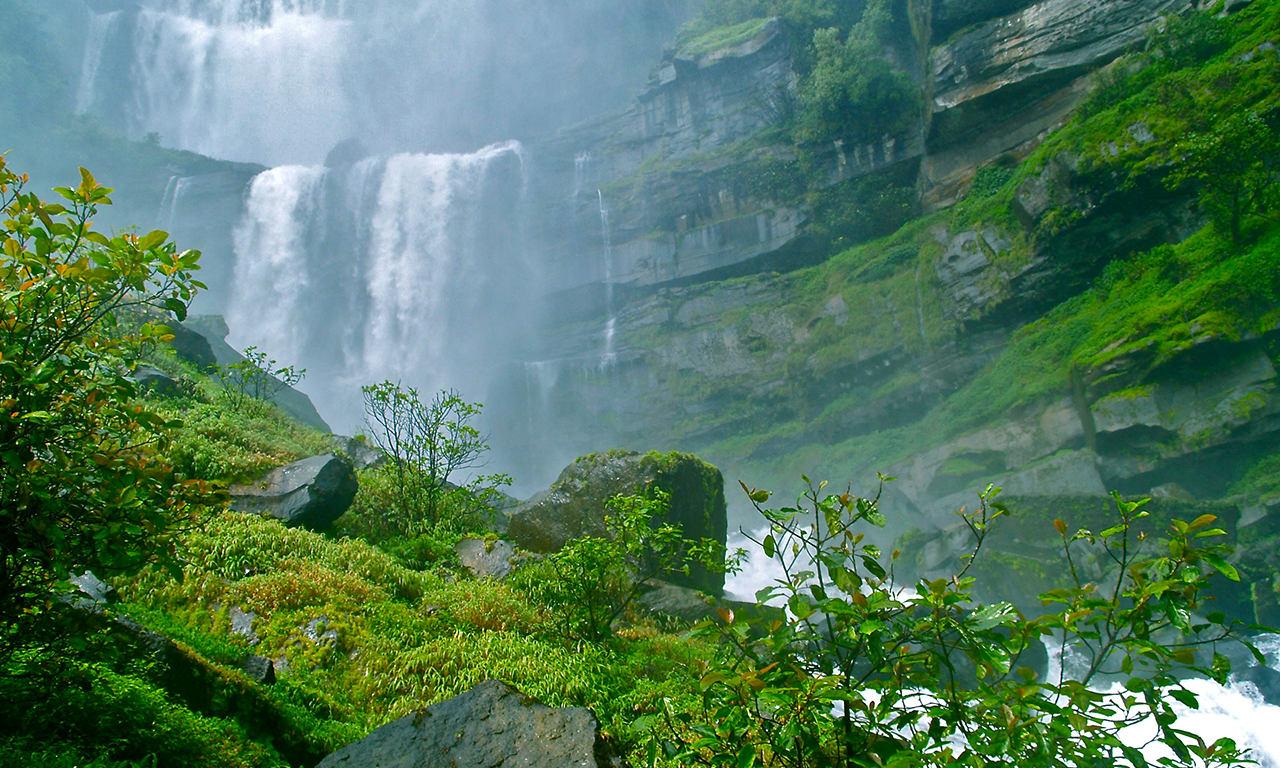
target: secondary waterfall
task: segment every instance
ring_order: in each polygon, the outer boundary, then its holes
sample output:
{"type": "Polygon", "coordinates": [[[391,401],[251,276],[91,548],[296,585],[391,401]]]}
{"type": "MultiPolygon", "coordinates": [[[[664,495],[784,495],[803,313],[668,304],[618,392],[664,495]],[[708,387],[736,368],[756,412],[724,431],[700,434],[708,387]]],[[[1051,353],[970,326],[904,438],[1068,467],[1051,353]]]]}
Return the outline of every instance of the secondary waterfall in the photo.
{"type": "Polygon", "coordinates": [[[610,213],[604,199],[603,191],[597,190],[603,247],[603,263],[602,276],[605,292],[606,319],[604,353],[601,365],[605,368],[613,362],[616,324],[612,260],[612,243],[610,213]]]}
{"type": "Polygon", "coordinates": [[[92,108],[97,86],[98,75],[106,42],[121,15],[121,11],[113,11],[101,14],[91,14],[76,102],[75,114],[84,114],[92,108]]]}
{"type": "Polygon", "coordinates": [[[248,192],[245,217],[236,234],[236,278],[227,318],[234,347],[258,346],[282,362],[309,370],[304,386],[336,429],[356,429],[360,422],[360,386],[389,379],[430,392],[441,387],[456,387],[472,400],[484,399],[492,374],[524,340],[536,290],[536,271],[526,262],[518,225],[525,167],[519,143],[493,145],[473,154],[403,154],[366,160],[340,168],[289,166],[272,169],[254,178],[248,192]]]}
{"type": "Polygon", "coordinates": [[[134,55],[129,76],[132,86],[126,120],[129,133],[138,136],[156,132],[166,144],[226,159],[270,163],[313,162],[354,130],[351,107],[342,89],[344,74],[349,68],[351,38],[343,4],[318,0],[275,0],[271,2],[231,0],[197,3],[190,0],[152,1],[137,11],[132,34],[134,55]]]}

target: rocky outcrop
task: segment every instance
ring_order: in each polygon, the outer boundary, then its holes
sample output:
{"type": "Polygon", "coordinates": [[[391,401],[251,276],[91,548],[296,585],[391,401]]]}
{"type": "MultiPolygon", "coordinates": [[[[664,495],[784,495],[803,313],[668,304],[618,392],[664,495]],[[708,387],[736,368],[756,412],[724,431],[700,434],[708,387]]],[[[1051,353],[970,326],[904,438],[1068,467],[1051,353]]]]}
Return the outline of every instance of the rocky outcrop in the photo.
{"type": "Polygon", "coordinates": [[[600,733],[597,721],[589,711],[579,707],[553,709],[494,679],[481,683],[467,693],[406,716],[373,731],[370,735],[326,757],[317,768],[376,768],[396,765],[400,768],[453,768],[463,766],[485,766],[492,768],[592,768],[617,765],[600,733]]]}
{"type": "MultiPolygon", "coordinates": [[[[187,328],[201,335],[207,342],[218,365],[227,367],[245,360],[244,356],[229,345],[225,340],[230,331],[223,317],[215,315],[190,315],[185,324],[187,328]]],[[[268,398],[288,414],[299,422],[326,433],[331,432],[330,427],[319,414],[308,396],[297,390],[281,383],[268,398]]]]}
{"type": "MultiPolygon", "coordinates": [[[[618,495],[645,495],[653,487],[670,495],[670,502],[666,515],[652,523],[669,523],[679,527],[684,537],[693,540],[710,539],[724,545],[728,533],[723,478],[716,468],[689,454],[641,454],[624,450],[582,457],[565,469],[552,487],[508,513],[508,536],[524,549],[540,553],[556,551],[571,539],[586,535],[608,536],[604,518],[608,513],[608,501],[618,495]]],[[[695,567],[689,576],[671,574],[666,577],[677,583],[715,594],[723,590],[724,575],[695,567]]]]}
{"type": "Polygon", "coordinates": [[[232,507],[239,511],[269,514],[291,528],[300,526],[320,530],[326,529],[348,509],[355,497],[358,486],[354,471],[349,461],[331,454],[325,454],[307,459],[272,470],[253,484],[231,487],[232,507]]]}
{"type": "MultiPolygon", "coordinates": [[[[796,236],[805,217],[794,208],[734,188],[721,171],[739,161],[715,153],[784,118],[790,108],[795,79],[790,47],[780,24],[774,19],[743,44],[695,55],[672,55],[630,107],[572,127],[531,143],[529,154],[537,169],[533,176],[538,207],[536,240],[549,285],[560,291],[608,282],[641,286],[694,277],[754,259],[788,245],[796,236]]],[[[788,151],[776,148],[761,150],[771,156],[788,151]]]]}
{"type": "Polygon", "coordinates": [[[651,580],[637,595],[635,607],[652,616],[685,625],[690,625],[709,620],[723,620],[724,616],[719,612],[731,613],[735,620],[754,619],[762,622],[785,621],[786,615],[784,610],[777,607],[723,598],[709,597],[698,591],[659,580],[651,580]]]}
{"type": "Polygon", "coordinates": [[[151,366],[139,365],[131,372],[131,377],[137,385],[140,392],[155,397],[175,397],[181,395],[181,387],[177,379],[165,372],[151,366]]]}

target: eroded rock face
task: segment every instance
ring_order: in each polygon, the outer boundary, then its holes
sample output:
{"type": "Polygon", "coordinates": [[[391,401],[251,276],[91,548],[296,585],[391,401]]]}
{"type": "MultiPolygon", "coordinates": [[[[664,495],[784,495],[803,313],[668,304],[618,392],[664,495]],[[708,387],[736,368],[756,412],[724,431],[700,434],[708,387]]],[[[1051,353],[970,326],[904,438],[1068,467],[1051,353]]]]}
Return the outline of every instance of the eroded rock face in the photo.
{"type": "Polygon", "coordinates": [[[385,725],[364,738],[326,757],[317,768],[458,768],[464,766],[494,768],[592,768],[615,765],[600,735],[596,718],[585,708],[553,709],[496,680],[488,680],[464,694],[385,725]]]}
{"type": "Polygon", "coordinates": [[[935,38],[944,38],[952,32],[968,25],[1014,12],[1032,4],[1035,0],[933,0],[933,25],[935,38]]]}
{"type": "Polygon", "coordinates": [[[1190,0],[1045,0],[1008,17],[984,22],[934,50],[933,63],[935,109],[947,109],[1016,85],[1054,78],[1064,81],[1114,58],[1144,39],[1148,29],[1164,14],[1181,12],[1191,6],[1190,0]]]}
{"type": "MultiPolygon", "coordinates": [[[[571,539],[586,535],[602,536],[607,534],[604,519],[607,512],[607,501],[618,495],[644,494],[651,485],[670,494],[668,517],[654,523],[669,522],[680,527],[685,538],[694,539],[710,538],[724,545],[727,533],[726,509],[722,474],[716,468],[689,454],[642,454],[625,451],[614,451],[581,458],[565,469],[552,487],[509,513],[508,536],[523,548],[533,552],[554,552],[571,539]]],[[[691,575],[671,574],[667,577],[674,582],[715,594],[723,591],[724,575],[695,568],[691,575]]]]}
{"type": "Polygon", "coordinates": [[[358,484],[352,465],[348,460],[331,454],[324,454],[287,465],[271,471],[253,485],[230,487],[234,507],[237,511],[266,513],[282,521],[286,526],[319,529],[327,528],[349,508],[356,495],[358,484]]]}

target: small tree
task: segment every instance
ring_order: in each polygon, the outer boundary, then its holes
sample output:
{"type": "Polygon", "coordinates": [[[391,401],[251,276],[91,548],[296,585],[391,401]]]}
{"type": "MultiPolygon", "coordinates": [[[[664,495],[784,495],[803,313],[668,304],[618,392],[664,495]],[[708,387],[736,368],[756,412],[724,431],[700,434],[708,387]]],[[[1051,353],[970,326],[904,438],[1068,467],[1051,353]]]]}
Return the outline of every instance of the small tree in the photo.
{"type": "Polygon", "coordinates": [[[0,156],[0,203],[5,219],[0,225],[0,666],[12,650],[28,646],[39,633],[31,631],[58,614],[56,593],[69,588],[66,579],[90,569],[102,576],[126,573],[173,554],[173,535],[210,497],[202,482],[176,479],[157,454],[175,425],[143,406],[128,371],[153,344],[172,338],[166,325],[147,323],[134,330],[117,323],[122,313],[143,308],[183,317],[194,291],[202,285],[192,278],[200,253],[175,249],[164,232],[108,237],[90,228],[99,206],[110,204],[109,193],[83,168],[79,187],[57,189],[68,205],[46,203],[24,190],[28,178],[11,172],[0,156]]]}
{"type": "Polygon", "coordinates": [[[234,408],[241,408],[249,399],[267,401],[284,388],[296,386],[305,376],[306,369],[298,369],[292,366],[280,366],[278,362],[254,346],[250,346],[243,353],[244,359],[228,366],[214,365],[212,370],[223,386],[222,392],[227,404],[234,408]]]}
{"type": "Polygon", "coordinates": [[[654,487],[646,495],[618,496],[609,501],[605,519],[607,534],[601,537],[586,536],[571,540],[560,550],[549,557],[551,576],[538,578],[533,590],[546,602],[560,621],[562,631],[566,638],[599,641],[613,637],[613,623],[626,613],[642,590],[663,573],[680,572],[687,574],[694,563],[716,570],[734,569],[737,563],[736,555],[726,563],[724,548],[720,543],[709,539],[698,541],[684,538],[680,528],[669,523],[654,527],[653,520],[665,517],[670,495],[654,487]]]}
{"type": "Polygon", "coordinates": [[[401,534],[419,533],[426,529],[463,521],[443,519],[449,506],[486,507],[491,500],[493,486],[509,482],[504,476],[480,476],[459,486],[451,481],[456,474],[484,466],[488,447],[487,438],[471,423],[482,411],[482,404],[465,402],[453,389],[440,391],[428,402],[423,403],[417,390],[389,382],[363,387],[366,421],[373,441],[391,459],[384,471],[392,474],[395,509],[391,510],[392,528],[401,534]]]}
{"type": "Polygon", "coordinates": [[[1276,221],[1274,212],[1280,200],[1280,135],[1270,123],[1255,113],[1228,116],[1209,131],[1194,134],[1178,145],[1181,158],[1167,182],[1173,189],[1192,184],[1198,187],[1199,201],[1216,229],[1238,246],[1243,242],[1243,227],[1253,217],[1276,221]]]}
{"type": "Polygon", "coordinates": [[[811,486],[798,505],[781,509],[764,509],[769,493],[743,487],[770,527],[758,544],[782,568],[783,577],[759,593],[760,600],[784,600],[789,618],[765,626],[760,640],[729,612],[721,629],[707,628],[723,639],[721,656],[701,680],[705,708],[701,713],[667,710],[646,721],[657,728],[649,750],[651,766],[662,756],[679,765],[816,767],[821,766],[1148,766],[1144,754],[1119,738],[1123,728],[1148,719],[1172,757],[1159,761],[1168,766],[1234,765],[1245,761],[1234,743],[1226,737],[1210,744],[1176,726],[1175,701],[1194,707],[1196,696],[1181,683],[1186,672],[1197,671],[1224,683],[1231,666],[1213,644],[1233,639],[1234,624],[1219,612],[1198,620],[1202,590],[1213,572],[1237,580],[1223,546],[1205,543],[1221,533],[1210,514],[1188,523],[1174,521],[1161,554],[1143,551],[1153,543],[1132,531],[1145,502],[1126,502],[1117,496],[1118,524],[1097,534],[1083,530],[1070,534],[1064,521],[1054,521],[1065,548],[1073,585],[1041,595],[1057,612],[1029,621],[1008,603],[980,606],[969,597],[975,579],[966,575],[993,522],[1008,511],[995,500],[1000,489],[987,488],[976,511],[960,515],[977,540],[963,569],[951,578],[917,582],[912,589],[895,582],[893,563],[857,529],[885,524],[876,498],[824,493],[825,484],[811,486]],[[1041,637],[1052,636],[1086,661],[1082,672],[1042,680],[1019,659],[1041,637]],[[1070,549],[1081,541],[1093,545],[1115,570],[1105,583],[1080,580],[1070,549]],[[1124,682],[1115,693],[1095,688],[1101,674],[1124,682]]]}

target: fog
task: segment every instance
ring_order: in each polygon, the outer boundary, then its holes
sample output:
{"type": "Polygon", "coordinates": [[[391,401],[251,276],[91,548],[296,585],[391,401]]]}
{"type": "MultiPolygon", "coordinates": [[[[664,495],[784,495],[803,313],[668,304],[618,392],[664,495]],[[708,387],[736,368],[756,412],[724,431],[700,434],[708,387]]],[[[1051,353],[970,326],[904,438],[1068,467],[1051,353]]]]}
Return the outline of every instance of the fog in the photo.
{"type": "Polygon", "coordinates": [[[163,144],[222,159],[275,165],[320,163],[337,142],[355,136],[372,152],[470,152],[489,144],[551,130],[621,104],[641,87],[665,44],[689,12],[690,0],[272,0],[143,0],[135,5],[97,1],[88,34],[78,109],[98,115],[136,139],[155,133],[163,144]]]}
{"type": "MultiPolygon", "coordinates": [[[[678,27],[697,6],[693,0],[147,0],[134,3],[96,1],[87,6],[74,108],[133,138],[262,168],[242,175],[210,174],[170,177],[155,220],[186,246],[206,250],[204,279],[210,286],[194,311],[225,315],[236,348],[257,347],[281,363],[308,370],[301,387],[336,431],[358,432],[362,425],[360,386],[388,379],[429,392],[455,387],[469,400],[486,402],[495,451],[492,469],[513,473],[521,493],[544,487],[581,446],[556,439],[556,428],[539,413],[538,369],[527,367],[550,286],[528,237],[530,159],[523,141],[625,105],[644,87],[678,27]],[[212,209],[238,197],[240,206],[214,229],[212,209]]],[[[554,188],[551,193],[596,205],[596,190],[554,188]]],[[[606,253],[585,255],[592,267],[610,260],[606,253]]]]}

